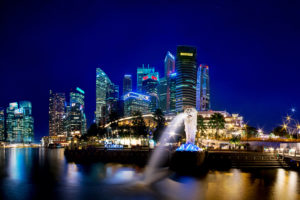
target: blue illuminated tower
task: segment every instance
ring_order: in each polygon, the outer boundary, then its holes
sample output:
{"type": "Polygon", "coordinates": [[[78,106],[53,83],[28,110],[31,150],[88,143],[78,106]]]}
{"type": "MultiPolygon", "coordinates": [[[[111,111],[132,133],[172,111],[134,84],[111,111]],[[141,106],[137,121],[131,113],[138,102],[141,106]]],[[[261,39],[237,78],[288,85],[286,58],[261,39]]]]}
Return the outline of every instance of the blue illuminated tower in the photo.
{"type": "Polygon", "coordinates": [[[129,92],[133,91],[132,90],[132,76],[130,75],[124,75],[123,82],[123,96],[129,92]]]}
{"type": "Polygon", "coordinates": [[[137,91],[138,93],[142,93],[142,87],[143,77],[144,77],[151,73],[154,74],[155,74],[156,77],[159,77],[159,73],[157,72],[155,72],[155,68],[154,67],[150,67],[148,63],[148,65],[146,68],[143,63],[142,67],[138,67],[137,70],[137,91]]]}
{"type": "Polygon", "coordinates": [[[208,111],[210,108],[210,96],[209,77],[209,67],[206,65],[201,65],[198,67],[197,78],[197,82],[196,101],[196,107],[197,111],[208,111]]]}
{"type": "Polygon", "coordinates": [[[31,102],[27,101],[23,101],[19,102],[19,104],[16,102],[10,103],[9,106],[6,111],[7,115],[6,120],[6,130],[7,136],[6,141],[14,143],[32,143],[34,140],[34,120],[32,116],[32,107],[31,102]]]}
{"type": "Polygon", "coordinates": [[[84,98],[85,92],[81,89],[77,87],[76,90],[70,92],[70,103],[66,110],[67,110],[65,120],[65,127],[67,135],[68,136],[82,135],[86,133],[86,118],[84,110],[85,106],[84,102],[84,98]]]}
{"type": "Polygon", "coordinates": [[[177,72],[176,79],[176,110],[177,112],[181,112],[183,111],[185,107],[189,106],[195,108],[196,106],[196,84],[197,80],[196,59],[196,49],[195,47],[187,46],[178,46],[177,48],[176,63],[176,74],[177,72]]]}
{"type": "Polygon", "coordinates": [[[155,110],[159,108],[159,102],[158,91],[159,81],[159,77],[155,76],[158,75],[155,73],[151,74],[151,73],[144,77],[143,76],[142,88],[142,92],[147,95],[150,96],[150,102],[151,100],[150,106],[150,110],[151,112],[155,112],[155,110]]]}

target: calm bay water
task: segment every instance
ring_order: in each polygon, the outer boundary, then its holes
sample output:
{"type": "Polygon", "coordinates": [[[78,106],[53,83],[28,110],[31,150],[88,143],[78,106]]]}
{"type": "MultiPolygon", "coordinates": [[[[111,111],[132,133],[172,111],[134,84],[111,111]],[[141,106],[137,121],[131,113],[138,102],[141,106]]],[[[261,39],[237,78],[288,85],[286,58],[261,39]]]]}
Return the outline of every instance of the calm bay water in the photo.
{"type": "Polygon", "coordinates": [[[67,163],[64,157],[63,149],[34,149],[27,148],[23,149],[0,149],[0,199],[228,199],[232,200],[237,199],[300,199],[300,173],[295,171],[290,171],[282,169],[276,169],[245,171],[234,169],[227,171],[210,171],[197,178],[189,177],[177,177],[172,174],[162,178],[150,187],[143,186],[138,180],[142,177],[143,170],[137,167],[114,164],[105,164],[99,163],[82,165],[71,163],[67,163]]]}

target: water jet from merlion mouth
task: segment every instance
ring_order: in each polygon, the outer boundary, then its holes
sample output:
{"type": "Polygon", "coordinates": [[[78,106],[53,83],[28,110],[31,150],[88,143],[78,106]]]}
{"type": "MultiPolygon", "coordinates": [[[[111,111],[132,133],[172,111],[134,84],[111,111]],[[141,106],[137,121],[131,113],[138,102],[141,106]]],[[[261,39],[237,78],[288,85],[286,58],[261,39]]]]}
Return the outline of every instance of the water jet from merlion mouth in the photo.
{"type": "Polygon", "coordinates": [[[197,112],[193,107],[189,107],[184,110],[184,112],[177,115],[170,123],[163,132],[159,140],[160,145],[156,147],[150,158],[150,159],[146,168],[144,181],[147,185],[160,178],[155,175],[160,173],[153,173],[159,168],[162,163],[162,159],[166,149],[165,148],[166,144],[170,142],[171,137],[176,131],[184,121],[186,136],[186,144],[182,144],[176,151],[187,151],[185,152],[192,151],[192,152],[203,151],[199,147],[195,145],[195,139],[197,128],[197,112]]]}

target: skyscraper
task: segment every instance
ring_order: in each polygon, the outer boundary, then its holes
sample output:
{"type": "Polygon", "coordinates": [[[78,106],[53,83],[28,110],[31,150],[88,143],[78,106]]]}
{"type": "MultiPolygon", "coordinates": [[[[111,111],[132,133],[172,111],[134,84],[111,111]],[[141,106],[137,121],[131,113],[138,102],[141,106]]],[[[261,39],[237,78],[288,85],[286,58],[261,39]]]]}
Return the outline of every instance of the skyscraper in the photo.
{"type": "Polygon", "coordinates": [[[196,100],[196,109],[199,111],[206,111],[210,109],[210,96],[209,77],[209,67],[206,65],[200,65],[198,68],[197,77],[197,81],[196,100]]]}
{"type": "Polygon", "coordinates": [[[186,106],[196,107],[196,84],[197,80],[196,59],[196,48],[188,46],[178,46],[177,48],[176,63],[176,74],[177,72],[176,79],[176,111],[178,112],[182,112],[186,106]]]}
{"type": "Polygon", "coordinates": [[[130,75],[124,75],[123,82],[123,96],[129,92],[133,91],[132,90],[132,76],[130,75]]]}
{"type": "Polygon", "coordinates": [[[65,106],[66,101],[65,97],[65,93],[53,93],[50,89],[49,104],[49,135],[52,136],[63,135],[64,133],[64,124],[65,106]]]}
{"type": "Polygon", "coordinates": [[[95,120],[96,124],[99,124],[99,122],[104,120],[107,114],[106,109],[106,104],[108,93],[108,89],[111,82],[109,78],[103,70],[99,68],[97,68],[96,71],[96,103],[95,120]]]}
{"type": "Polygon", "coordinates": [[[133,92],[128,92],[124,97],[124,115],[126,116],[130,116],[135,113],[134,112],[138,111],[142,113],[142,114],[146,114],[150,112],[149,108],[150,104],[150,97],[147,95],[145,95],[133,92]]]}
{"type": "Polygon", "coordinates": [[[171,83],[171,79],[170,75],[175,73],[175,57],[168,51],[164,61],[165,68],[165,72],[166,86],[166,101],[165,110],[168,114],[170,112],[171,94],[171,89],[170,91],[171,83]]]}
{"type": "Polygon", "coordinates": [[[105,124],[108,118],[109,114],[112,110],[117,110],[118,105],[117,105],[119,98],[119,86],[112,83],[108,76],[106,74],[102,69],[98,68],[96,70],[96,103],[95,120],[96,124],[105,124]]]}
{"type": "Polygon", "coordinates": [[[159,77],[159,73],[157,72],[155,72],[155,68],[153,67],[149,67],[149,63],[146,69],[143,63],[142,67],[138,67],[137,70],[137,91],[138,93],[142,93],[142,85],[143,77],[144,77],[151,73],[154,74],[155,74],[156,77],[159,77]]]}
{"type": "Polygon", "coordinates": [[[170,75],[168,81],[169,92],[170,96],[169,104],[169,108],[168,112],[171,113],[175,113],[176,111],[176,74],[177,76],[176,72],[171,74],[170,75]]]}
{"type": "Polygon", "coordinates": [[[158,88],[159,97],[159,101],[160,109],[164,112],[166,112],[167,108],[166,106],[167,104],[167,81],[166,77],[164,77],[160,79],[160,82],[158,88]]]}
{"type": "Polygon", "coordinates": [[[76,90],[70,92],[70,103],[67,109],[65,120],[65,125],[67,136],[82,135],[86,133],[86,118],[84,110],[84,96],[85,92],[81,89],[77,87],[76,90]]]}
{"type": "Polygon", "coordinates": [[[0,141],[4,141],[5,139],[5,110],[2,108],[0,108],[0,141]]]}
{"type": "Polygon", "coordinates": [[[16,103],[18,102],[10,103],[8,108],[7,109],[6,127],[7,135],[7,141],[9,142],[24,143],[30,143],[34,141],[34,120],[32,116],[32,106],[30,102],[28,101],[22,101],[18,103],[20,104],[16,103]]]}
{"type": "Polygon", "coordinates": [[[144,77],[143,76],[142,86],[142,90],[143,94],[148,94],[146,95],[150,96],[150,108],[149,108],[151,112],[155,112],[155,110],[159,108],[159,102],[158,91],[159,81],[159,77],[156,76],[156,73],[151,73],[144,77]]]}
{"type": "Polygon", "coordinates": [[[164,62],[165,70],[165,77],[169,77],[170,75],[171,74],[175,72],[175,59],[174,55],[173,55],[168,51],[165,58],[164,62]]]}
{"type": "Polygon", "coordinates": [[[109,115],[112,111],[116,112],[118,109],[119,92],[119,86],[112,83],[110,85],[109,83],[107,94],[106,104],[107,108],[107,115],[109,115]]]}

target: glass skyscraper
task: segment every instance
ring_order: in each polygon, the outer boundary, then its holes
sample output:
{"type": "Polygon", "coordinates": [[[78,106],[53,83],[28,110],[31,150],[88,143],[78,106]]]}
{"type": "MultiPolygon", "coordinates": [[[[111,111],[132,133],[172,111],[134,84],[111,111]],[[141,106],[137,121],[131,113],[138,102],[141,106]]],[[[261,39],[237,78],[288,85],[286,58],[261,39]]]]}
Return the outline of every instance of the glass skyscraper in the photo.
{"type": "Polygon", "coordinates": [[[146,76],[143,77],[142,86],[142,90],[143,94],[148,94],[146,95],[150,96],[150,108],[149,108],[151,112],[153,112],[157,109],[159,108],[159,102],[158,91],[159,81],[159,77],[155,76],[158,74],[154,73],[151,73],[146,76]]]}
{"type": "Polygon", "coordinates": [[[106,74],[102,69],[98,68],[96,70],[96,104],[95,119],[95,123],[98,124],[103,124],[107,121],[109,114],[112,110],[117,110],[118,105],[117,105],[119,98],[119,86],[112,83],[108,76],[106,74]]]}
{"type": "Polygon", "coordinates": [[[176,65],[176,111],[178,112],[182,112],[186,106],[196,107],[196,86],[197,80],[196,57],[196,49],[195,47],[187,46],[177,46],[176,65]]]}
{"type": "Polygon", "coordinates": [[[34,120],[32,116],[32,107],[31,102],[27,101],[23,101],[19,102],[19,104],[16,102],[10,103],[9,106],[6,111],[7,112],[6,123],[6,130],[7,136],[6,141],[16,143],[32,143],[34,140],[34,120]]]}
{"type": "Polygon", "coordinates": [[[70,94],[70,103],[66,110],[67,110],[65,120],[65,127],[67,136],[81,135],[86,134],[87,125],[86,124],[86,118],[84,110],[85,106],[84,105],[84,96],[85,92],[81,89],[77,87],[75,91],[71,91],[70,94]]]}
{"type": "Polygon", "coordinates": [[[65,96],[65,93],[53,93],[50,89],[49,104],[49,135],[52,136],[63,135],[64,133],[64,125],[65,107],[66,100],[65,96]]]}
{"type": "Polygon", "coordinates": [[[171,98],[171,93],[175,91],[171,91],[171,75],[172,73],[174,77],[175,69],[175,59],[174,55],[173,55],[168,51],[164,61],[165,71],[166,85],[167,83],[166,90],[166,101],[165,110],[167,113],[171,112],[171,106],[170,108],[171,98]]]}
{"type": "Polygon", "coordinates": [[[197,77],[197,81],[196,100],[196,109],[199,111],[208,111],[210,108],[210,95],[209,76],[209,67],[206,65],[200,65],[198,68],[197,77]]]}
{"type": "Polygon", "coordinates": [[[149,67],[149,64],[147,68],[146,69],[143,63],[142,67],[138,67],[137,70],[137,91],[138,93],[142,93],[142,85],[143,77],[144,77],[151,73],[154,74],[155,74],[156,77],[159,77],[159,73],[157,72],[155,72],[155,68],[153,67],[149,67]]]}
{"type": "Polygon", "coordinates": [[[167,104],[167,81],[166,77],[164,77],[160,79],[160,81],[158,89],[159,97],[159,101],[160,109],[164,112],[166,112],[167,108],[166,106],[167,104]]]}
{"type": "Polygon", "coordinates": [[[132,76],[130,75],[124,75],[123,82],[123,96],[129,92],[133,91],[132,90],[132,76]]]}
{"type": "Polygon", "coordinates": [[[176,111],[176,74],[177,76],[176,72],[171,74],[170,74],[168,83],[169,83],[168,87],[169,87],[170,100],[169,101],[169,108],[168,112],[171,113],[175,113],[176,111]]]}

